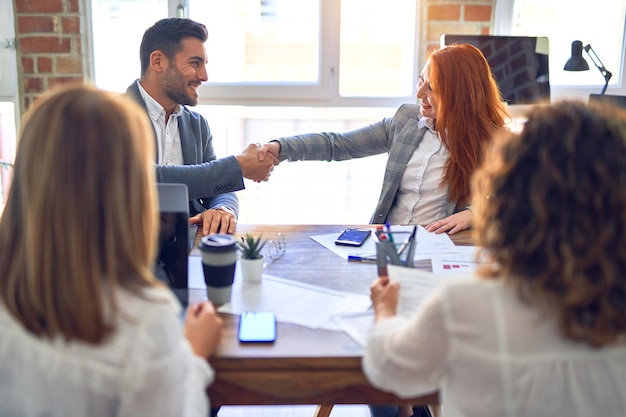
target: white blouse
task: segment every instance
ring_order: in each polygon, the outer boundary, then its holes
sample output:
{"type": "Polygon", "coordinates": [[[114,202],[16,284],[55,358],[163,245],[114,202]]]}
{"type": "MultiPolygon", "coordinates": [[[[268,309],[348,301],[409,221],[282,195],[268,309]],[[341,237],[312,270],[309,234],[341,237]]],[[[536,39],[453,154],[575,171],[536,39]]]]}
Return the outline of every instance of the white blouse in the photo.
{"type": "Polygon", "coordinates": [[[363,360],[364,372],[373,385],[402,397],[409,397],[440,390],[443,415],[487,417],[585,416],[626,417],[626,343],[624,339],[609,348],[593,349],[584,344],[572,342],[561,337],[554,320],[541,316],[536,310],[521,302],[516,292],[501,282],[472,279],[448,285],[429,299],[418,313],[409,321],[398,316],[377,323],[373,328],[363,360]]]}
{"type": "Polygon", "coordinates": [[[396,202],[391,209],[387,220],[392,224],[428,224],[452,214],[448,212],[448,187],[440,185],[444,172],[445,164],[449,157],[449,152],[439,138],[437,132],[433,129],[434,123],[433,119],[422,118],[419,123],[430,127],[415,150],[408,163],[402,177],[396,197],[396,202]]]}
{"type": "Polygon", "coordinates": [[[117,332],[104,344],[97,346],[74,342],[67,343],[59,337],[52,341],[34,336],[9,314],[4,304],[0,303],[0,416],[32,417],[37,416],[81,417],[120,416],[191,416],[208,417],[209,406],[206,388],[213,380],[213,371],[206,360],[195,355],[184,337],[180,317],[180,305],[166,288],[150,288],[143,299],[121,290],[117,291],[118,303],[124,318],[119,318],[117,332]]]}

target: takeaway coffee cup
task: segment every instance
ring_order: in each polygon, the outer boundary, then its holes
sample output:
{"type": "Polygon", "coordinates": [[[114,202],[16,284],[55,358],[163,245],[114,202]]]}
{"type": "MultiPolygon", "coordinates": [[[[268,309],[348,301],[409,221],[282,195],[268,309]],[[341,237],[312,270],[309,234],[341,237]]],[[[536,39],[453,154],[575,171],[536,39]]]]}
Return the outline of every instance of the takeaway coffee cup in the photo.
{"type": "Polygon", "coordinates": [[[218,306],[226,303],[230,301],[235,272],[235,268],[237,259],[237,242],[234,236],[224,234],[213,234],[202,237],[199,247],[202,258],[204,277],[207,288],[207,296],[209,300],[218,306]]]}

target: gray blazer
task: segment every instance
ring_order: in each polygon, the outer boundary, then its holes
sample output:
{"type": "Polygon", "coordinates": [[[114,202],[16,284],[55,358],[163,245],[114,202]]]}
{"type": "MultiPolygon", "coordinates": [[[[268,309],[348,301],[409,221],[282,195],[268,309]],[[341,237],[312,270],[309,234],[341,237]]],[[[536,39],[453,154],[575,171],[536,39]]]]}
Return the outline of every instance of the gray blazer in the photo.
{"type": "MultiPolygon", "coordinates": [[[[217,160],[212,143],[212,136],[206,119],[201,115],[190,110],[186,106],[182,106],[182,114],[178,124],[183,155],[184,165],[156,165],[156,171],[157,181],[161,183],[182,183],[187,185],[190,200],[190,215],[192,216],[207,209],[225,206],[234,211],[237,216],[239,211],[238,198],[234,192],[245,188],[241,167],[234,156],[228,156],[217,160]]],[[[136,81],[128,87],[126,94],[140,104],[146,110],[146,105],[142,98],[136,81]]]]}
{"type": "MultiPolygon", "coordinates": [[[[396,201],[396,197],[404,171],[411,157],[427,131],[427,127],[420,127],[418,123],[421,117],[418,105],[404,104],[397,111],[393,118],[387,118],[363,128],[344,133],[315,133],[281,138],[277,140],[281,144],[280,160],[299,161],[310,160],[339,161],[370,156],[387,152],[388,156],[383,183],[376,209],[369,223],[380,224],[385,222],[392,207],[396,201]]],[[[456,205],[452,202],[448,202],[446,209],[446,215],[452,214],[456,205]]]]}

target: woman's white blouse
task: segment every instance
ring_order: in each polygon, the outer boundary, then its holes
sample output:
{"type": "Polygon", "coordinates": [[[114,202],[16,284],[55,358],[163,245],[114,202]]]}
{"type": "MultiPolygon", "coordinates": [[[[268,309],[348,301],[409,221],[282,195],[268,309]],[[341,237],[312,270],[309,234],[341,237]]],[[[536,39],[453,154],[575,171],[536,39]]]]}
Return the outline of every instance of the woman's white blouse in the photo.
{"type": "Polygon", "coordinates": [[[8,312],[0,302],[0,417],[17,416],[25,417],[44,416],[74,417],[125,416],[195,416],[208,417],[209,406],[206,388],[213,380],[213,371],[206,360],[195,355],[184,337],[180,317],[180,305],[166,288],[154,288],[146,291],[144,299],[121,290],[117,291],[118,304],[122,312],[116,333],[104,344],[96,346],[73,342],[68,343],[59,338],[52,341],[35,337],[24,329],[8,312]]]}
{"type": "Polygon", "coordinates": [[[364,372],[373,385],[402,397],[409,397],[440,390],[444,416],[507,417],[585,416],[626,417],[626,344],[623,338],[615,345],[601,349],[593,349],[581,343],[574,343],[561,337],[555,322],[522,302],[511,288],[499,281],[470,280],[449,284],[428,300],[418,313],[409,321],[398,316],[377,323],[373,328],[363,360],[364,372]]]}
{"type": "Polygon", "coordinates": [[[448,201],[448,185],[441,186],[441,181],[443,177],[446,163],[449,157],[449,152],[443,144],[434,128],[434,120],[426,117],[419,120],[419,126],[428,126],[429,130],[425,134],[408,162],[403,174],[396,196],[396,200],[390,210],[387,221],[392,224],[428,224],[450,215],[450,205],[448,201]]]}

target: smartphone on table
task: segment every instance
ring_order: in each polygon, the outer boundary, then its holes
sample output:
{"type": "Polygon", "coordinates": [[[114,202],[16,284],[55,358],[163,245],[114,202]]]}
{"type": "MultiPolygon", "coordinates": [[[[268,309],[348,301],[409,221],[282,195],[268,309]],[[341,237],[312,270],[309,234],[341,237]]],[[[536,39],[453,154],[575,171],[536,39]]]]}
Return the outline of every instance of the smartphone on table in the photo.
{"type": "Polygon", "coordinates": [[[241,314],[239,323],[238,336],[239,341],[243,343],[270,343],[276,341],[276,321],[275,314],[271,312],[258,312],[248,311],[241,314]]]}
{"type": "Polygon", "coordinates": [[[336,240],[335,243],[337,245],[358,247],[363,245],[363,244],[371,234],[371,230],[367,229],[345,228],[336,240]]]}

